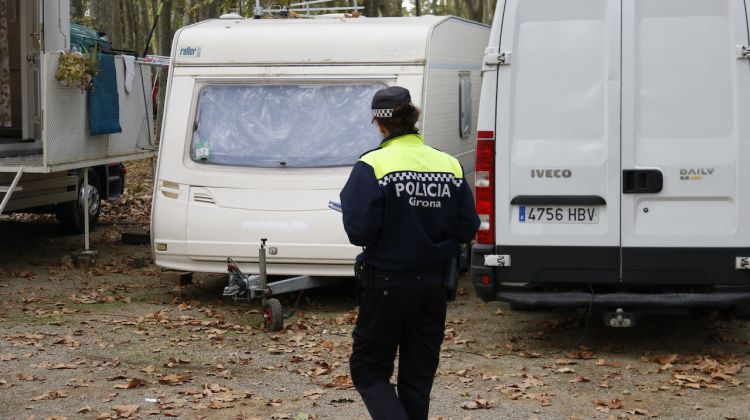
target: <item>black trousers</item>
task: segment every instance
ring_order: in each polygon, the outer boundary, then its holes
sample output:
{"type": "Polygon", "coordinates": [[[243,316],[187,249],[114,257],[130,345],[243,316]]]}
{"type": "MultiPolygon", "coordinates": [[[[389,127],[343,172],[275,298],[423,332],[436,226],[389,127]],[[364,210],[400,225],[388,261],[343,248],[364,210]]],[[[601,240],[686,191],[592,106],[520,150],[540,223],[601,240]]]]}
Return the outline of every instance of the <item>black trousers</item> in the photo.
{"type": "Polygon", "coordinates": [[[430,395],[435,373],[438,367],[440,348],[444,334],[446,311],[446,296],[442,276],[433,275],[421,277],[397,277],[375,276],[371,285],[362,288],[360,292],[360,311],[353,334],[353,352],[350,359],[351,379],[374,420],[397,419],[424,420],[428,418],[430,395]],[[399,355],[398,379],[396,388],[390,383],[397,351],[399,355]]]}

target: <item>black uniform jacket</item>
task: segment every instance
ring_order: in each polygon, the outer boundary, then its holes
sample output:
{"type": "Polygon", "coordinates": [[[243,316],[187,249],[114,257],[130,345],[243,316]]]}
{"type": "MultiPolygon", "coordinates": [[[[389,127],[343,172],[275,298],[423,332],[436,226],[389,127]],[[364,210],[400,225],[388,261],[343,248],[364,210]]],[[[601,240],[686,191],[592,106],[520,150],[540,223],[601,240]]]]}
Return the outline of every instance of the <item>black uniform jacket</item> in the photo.
{"type": "Polygon", "coordinates": [[[357,258],[377,270],[388,272],[431,270],[439,268],[448,260],[458,255],[460,244],[471,242],[481,222],[476,213],[472,194],[460,164],[454,157],[425,145],[419,134],[410,134],[385,141],[379,148],[363,155],[355,165],[345,186],[340,194],[345,230],[351,243],[366,248],[357,258]]]}

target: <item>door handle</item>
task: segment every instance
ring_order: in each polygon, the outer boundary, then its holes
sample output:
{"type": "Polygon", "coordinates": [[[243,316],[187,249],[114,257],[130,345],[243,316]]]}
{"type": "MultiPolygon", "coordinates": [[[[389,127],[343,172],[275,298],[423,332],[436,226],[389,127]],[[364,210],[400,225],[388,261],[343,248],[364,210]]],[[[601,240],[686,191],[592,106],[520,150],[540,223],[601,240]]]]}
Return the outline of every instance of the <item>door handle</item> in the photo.
{"type": "Polygon", "coordinates": [[[663,175],[661,171],[656,169],[644,169],[640,170],[623,170],[623,180],[622,182],[624,194],[652,194],[661,192],[663,188],[663,175]]]}

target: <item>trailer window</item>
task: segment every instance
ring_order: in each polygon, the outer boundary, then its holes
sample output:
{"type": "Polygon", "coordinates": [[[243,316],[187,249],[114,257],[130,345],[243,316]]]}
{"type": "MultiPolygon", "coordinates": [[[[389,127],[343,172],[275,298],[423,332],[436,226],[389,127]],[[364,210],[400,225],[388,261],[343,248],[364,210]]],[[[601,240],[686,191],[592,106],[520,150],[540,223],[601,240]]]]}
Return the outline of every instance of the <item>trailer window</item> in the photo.
{"type": "Polygon", "coordinates": [[[370,103],[375,92],[385,86],[378,83],[359,84],[279,84],[275,85],[243,84],[208,85],[200,91],[191,149],[191,158],[197,162],[212,164],[257,167],[319,167],[353,165],[362,153],[376,147],[381,140],[376,126],[371,123],[370,103]]]}

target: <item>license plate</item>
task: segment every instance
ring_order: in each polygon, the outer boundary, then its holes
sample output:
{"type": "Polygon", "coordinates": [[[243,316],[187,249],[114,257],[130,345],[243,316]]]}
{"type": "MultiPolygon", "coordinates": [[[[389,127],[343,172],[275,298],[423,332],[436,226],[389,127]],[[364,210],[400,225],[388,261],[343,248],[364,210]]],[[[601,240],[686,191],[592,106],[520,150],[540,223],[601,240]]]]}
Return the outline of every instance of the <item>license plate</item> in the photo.
{"type": "Polygon", "coordinates": [[[544,223],[579,224],[594,224],[598,223],[599,211],[598,207],[582,206],[549,206],[545,207],[539,206],[519,206],[518,219],[520,223],[544,223]]]}

